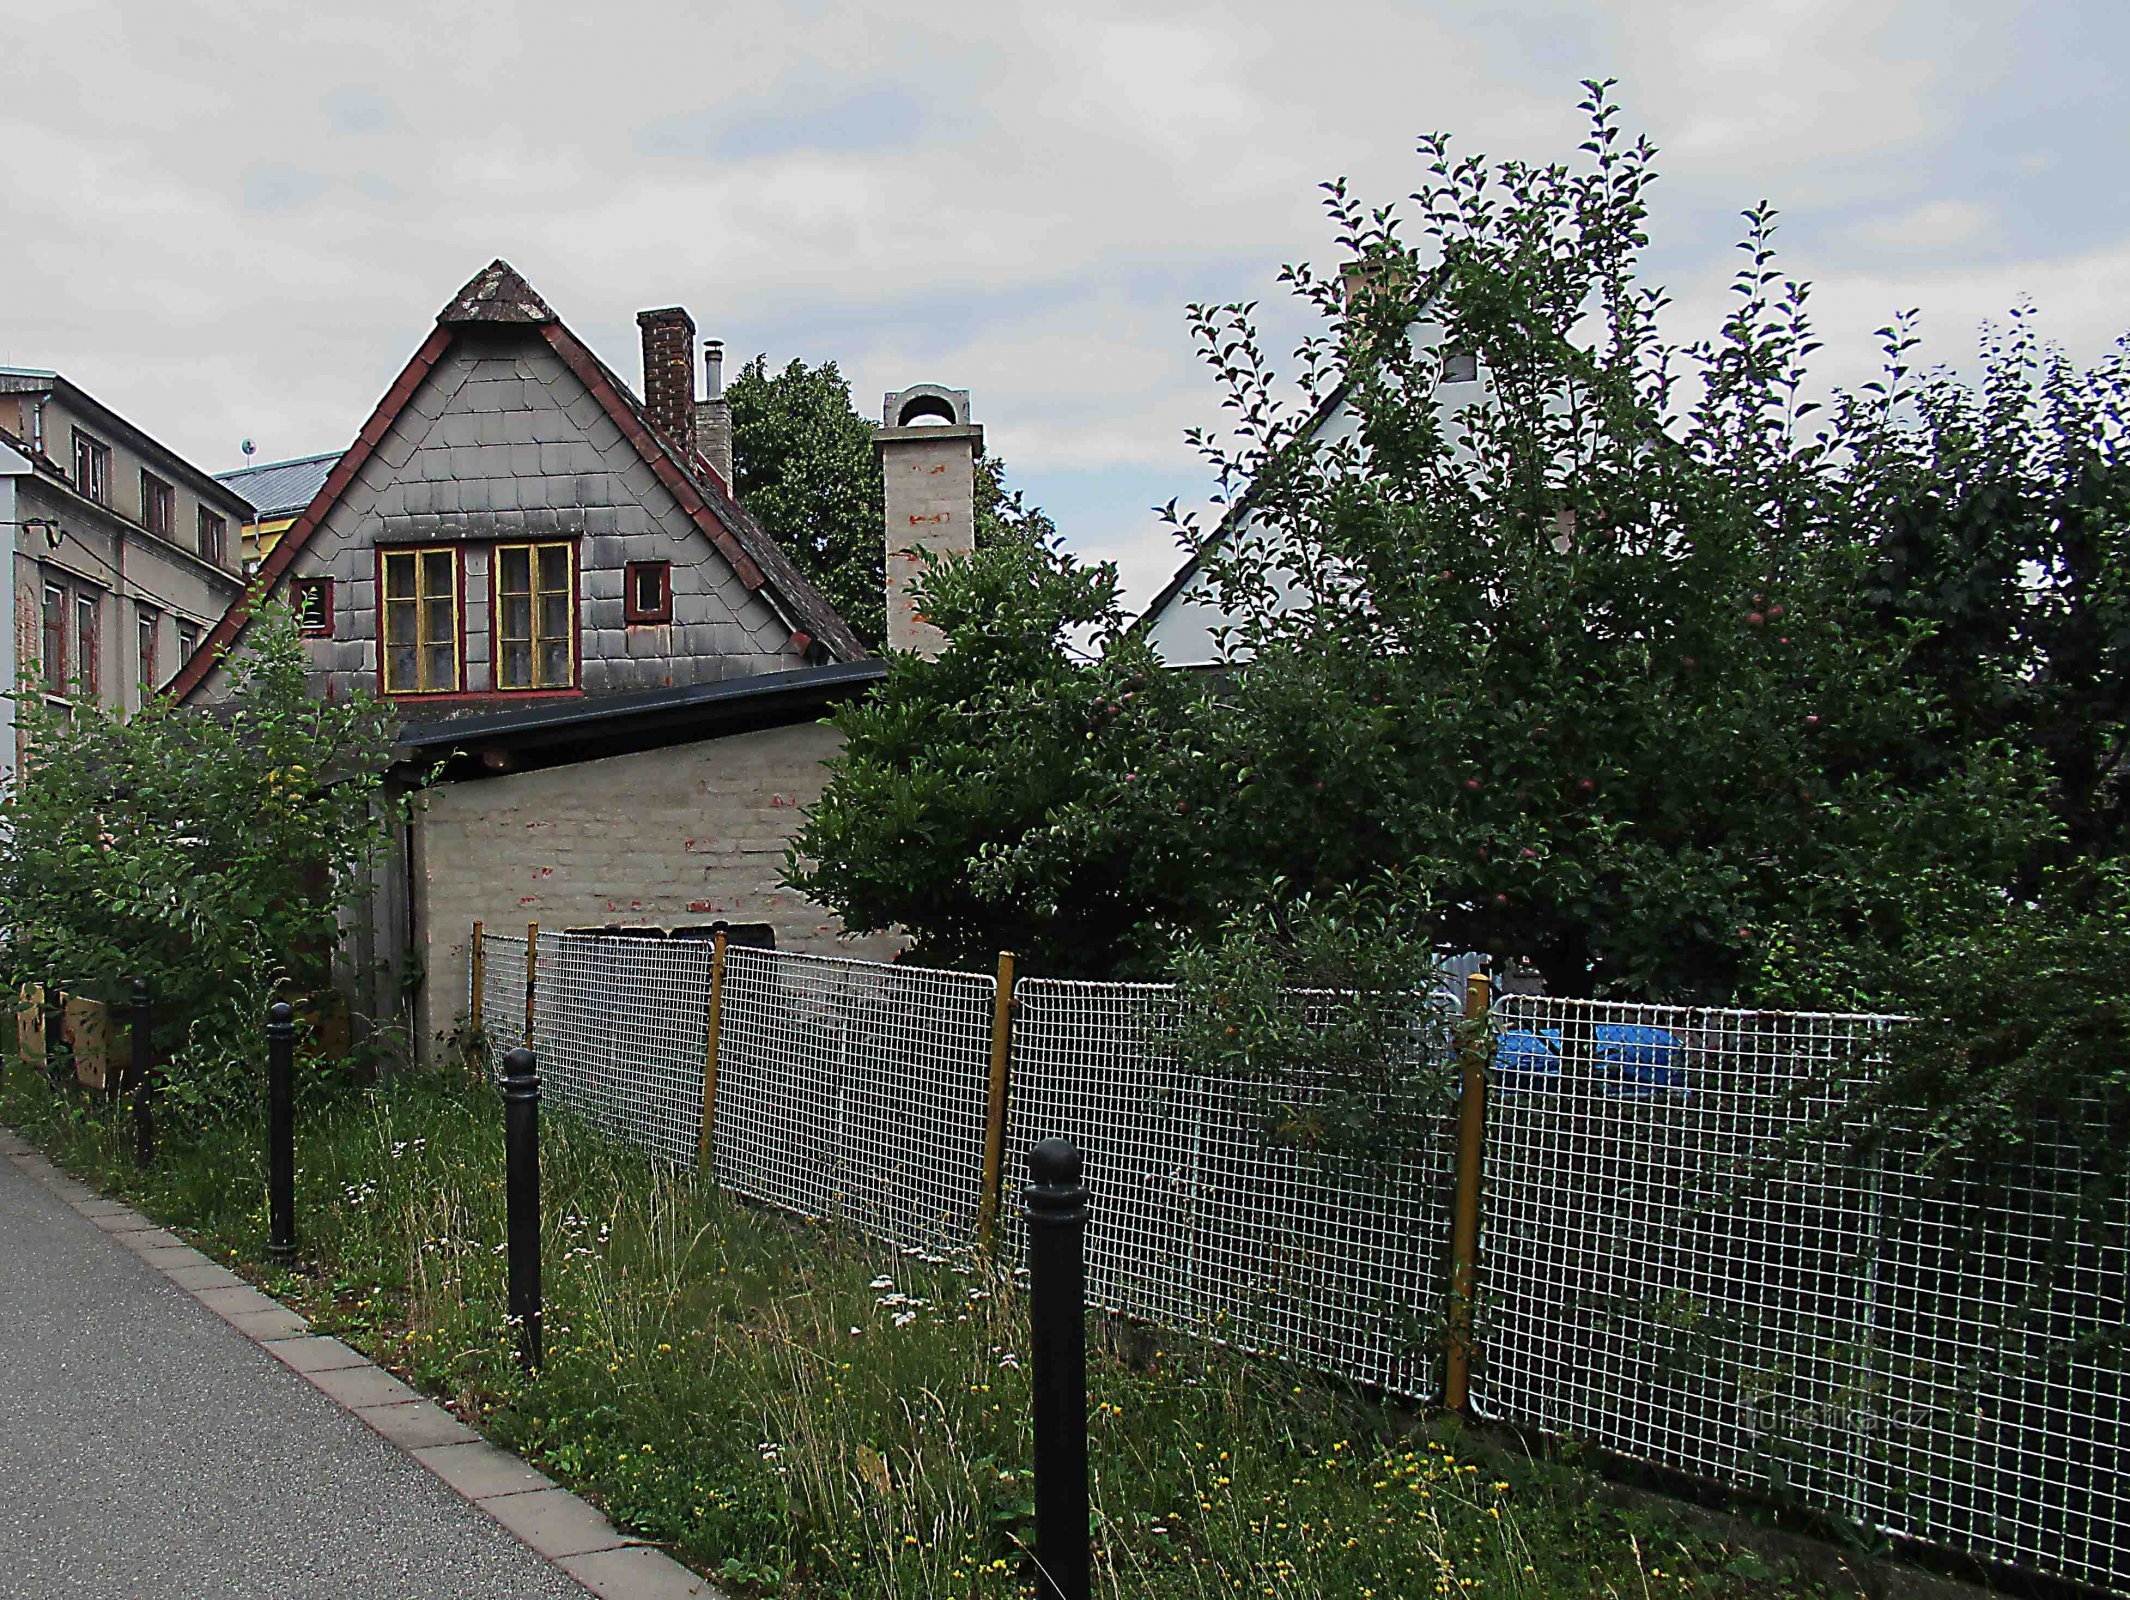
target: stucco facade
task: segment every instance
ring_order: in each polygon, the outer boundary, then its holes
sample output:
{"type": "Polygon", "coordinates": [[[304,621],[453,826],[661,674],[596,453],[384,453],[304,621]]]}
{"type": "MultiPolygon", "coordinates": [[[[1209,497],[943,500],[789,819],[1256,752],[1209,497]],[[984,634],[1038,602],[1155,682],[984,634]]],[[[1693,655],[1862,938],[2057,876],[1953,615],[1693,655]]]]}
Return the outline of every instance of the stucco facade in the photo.
{"type": "MultiPolygon", "coordinates": [[[[240,592],[237,535],[250,504],[55,373],[0,368],[0,573],[5,575],[9,615],[6,648],[0,652],[0,688],[64,705],[88,701],[131,712],[161,689],[240,592]]],[[[0,721],[0,777],[20,759],[13,701],[0,721]]]]}
{"type": "Polygon", "coordinates": [[[465,1017],[470,928],[477,919],[496,933],[522,934],[531,921],[545,933],[592,926],[705,927],[716,921],[768,924],[781,949],[887,958],[901,945],[893,936],[847,940],[833,914],[781,884],[786,848],[822,789],[841,736],[821,722],[807,721],[637,752],[437,786],[424,794],[411,852],[416,939],[426,975],[417,1025],[425,1054],[465,1017]]]}

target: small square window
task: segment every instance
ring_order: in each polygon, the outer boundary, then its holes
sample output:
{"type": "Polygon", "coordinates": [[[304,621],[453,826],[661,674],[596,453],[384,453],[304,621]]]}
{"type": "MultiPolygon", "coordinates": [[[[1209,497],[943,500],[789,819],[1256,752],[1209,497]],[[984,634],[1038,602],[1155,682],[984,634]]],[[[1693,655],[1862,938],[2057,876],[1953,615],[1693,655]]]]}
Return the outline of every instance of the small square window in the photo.
{"type": "Polygon", "coordinates": [[[1442,382],[1446,384],[1468,383],[1478,381],[1478,362],[1476,352],[1458,349],[1448,349],[1443,352],[1442,382]]]}
{"type": "Polygon", "coordinates": [[[293,586],[293,600],[299,632],[302,637],[331,638],[334,630],[333,583],[329,576],[295,579],[293,586]]]}
{"type": "Polygon", "coordinates": [[[627,563],[625,574],[625,621],[630,624],[670,623],[672,614],[670,563],[666,561],[644,561],[627,563]]]}

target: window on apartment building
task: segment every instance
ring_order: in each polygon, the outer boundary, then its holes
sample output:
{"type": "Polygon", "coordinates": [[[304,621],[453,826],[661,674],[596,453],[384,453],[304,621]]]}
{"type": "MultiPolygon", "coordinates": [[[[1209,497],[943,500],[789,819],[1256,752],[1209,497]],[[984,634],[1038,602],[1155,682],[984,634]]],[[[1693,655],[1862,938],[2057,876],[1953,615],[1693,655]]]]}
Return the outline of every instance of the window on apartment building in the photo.
{"type": "Polygon", "coordinates": [[[108,445],[77,428],[73,432],[75,488],[84,496],[101,504],[110,502],[112,457],[108,445]]]}
{"type": "Polygon", "coordinates": [[[384,690],[394,694],[455,692],[460,686],[459,561],[455,547],[387,551],[383,558],[382,652],[384,690]]]}
{"type": "Polygon", "coordinates": [[[174,491],[169,483],[144,470],[140,479],[142,512],[140,521],[150,532],[167,537],[174,532],[174,491]]]}
{"type": "Polygon", "coordinates": [[[1443,352],[1442,382],[1447,384],[1474,382],[1478,377],[1478,359],[1475,351],[1451,348],[1443,352]]]}
{"type": "Polygon", "coordinates": [[[292,592],[299,632],[302,637],[330,638],[333,632],[333,582],[328,576],[295,579],[292,592]]]}
{"type": "Polygon", "coordinates": [[[198,553],[205,559],[218,566],[225,564],[226,519],[203,506],[198,511],[198,553]]]}
{"type": "Polygon", "coordinates": [[[630,624],[669,623],[672,615],[670,561],[643,561],[627,563],[625,571],[625,621],[630,624]]]}
{"type": "Polygon", "coordinates": [[[160,686],[157,672],[160,623],[159,613],[145,605],[137,608],[137,685],[144,700],[160,686]]]}
{"type": "Polygon", "coordinates": [[[177,663],[180,668],[189,661],[199,648],[201,637],[200,630],[196,625],[186,624],[179,624],[176,629],[177,649],[177,663]]]}
{"type": "Polygon", "coordinates": [[[74,598],[76,660],[74,664],[74,674],[80,697],[88,701],[95,701],[100,694],[99,599],[92,593],[77,591],[74,598]]]}
{"type": "Polygon", "coordinates": [[[67,630],[67,597],[65,587],[48,580],[43,587],[42,618],[42,663],[44,687],[51,695],[64,695],[67,691],[66,652],[67,630]]]}
{"type": "Polygon", "coordinates": [[[574,545],[566,543],[498,546],[495,553],[496,635],[496,685],[502,689],[564,688],[574,683],[577,629],[574,545]]]}

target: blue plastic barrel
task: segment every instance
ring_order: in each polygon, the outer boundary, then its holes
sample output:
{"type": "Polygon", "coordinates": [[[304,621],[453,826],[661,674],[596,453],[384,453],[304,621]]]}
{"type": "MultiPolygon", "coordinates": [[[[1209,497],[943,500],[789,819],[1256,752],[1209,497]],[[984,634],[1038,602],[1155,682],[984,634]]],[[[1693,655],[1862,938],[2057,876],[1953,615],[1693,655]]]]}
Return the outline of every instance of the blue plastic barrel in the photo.
{"type": "Polygon", "coordinates": [[[1685,1053],[1676,1035],[1669,1029],[1644,1025],[1609,1023],[1593,1027],[1593,1058],[1607,1094],[1619,1095],[1645,1095],[1686,1089],[1685,1053]]]}

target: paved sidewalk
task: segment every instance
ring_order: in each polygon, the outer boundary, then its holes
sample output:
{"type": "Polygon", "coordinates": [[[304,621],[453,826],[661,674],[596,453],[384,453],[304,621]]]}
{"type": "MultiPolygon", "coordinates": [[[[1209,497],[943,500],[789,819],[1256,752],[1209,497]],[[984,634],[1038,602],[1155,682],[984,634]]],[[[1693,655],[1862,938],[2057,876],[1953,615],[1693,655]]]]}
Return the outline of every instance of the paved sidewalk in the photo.
{"type": "Polygon", "coordinates": [[[131,1212],[57,1173],[10,1132],[0,1128],[0,1596],[53,1600],[289,1600],[515,1600],[548,1597],[666,1600],[716,1594],[703,1580],[613,1530],[596,1511],[477,1436],[343,1344],[311,1335],[303,1320],[131,1212]]]}

